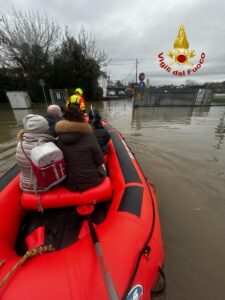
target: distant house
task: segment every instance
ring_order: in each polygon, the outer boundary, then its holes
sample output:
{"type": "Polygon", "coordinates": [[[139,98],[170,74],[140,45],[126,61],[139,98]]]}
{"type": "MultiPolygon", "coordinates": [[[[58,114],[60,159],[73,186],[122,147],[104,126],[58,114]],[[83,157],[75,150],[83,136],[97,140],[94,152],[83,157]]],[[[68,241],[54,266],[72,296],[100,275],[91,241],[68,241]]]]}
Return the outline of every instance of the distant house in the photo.
{"type": "Polygon", "coordinates": [[[107,84],[108,86],[107,80],[107,76],[101,75],[98,80],[99,87],[100,86],[103,90],[103,98],[107,97],[107,84]]]}

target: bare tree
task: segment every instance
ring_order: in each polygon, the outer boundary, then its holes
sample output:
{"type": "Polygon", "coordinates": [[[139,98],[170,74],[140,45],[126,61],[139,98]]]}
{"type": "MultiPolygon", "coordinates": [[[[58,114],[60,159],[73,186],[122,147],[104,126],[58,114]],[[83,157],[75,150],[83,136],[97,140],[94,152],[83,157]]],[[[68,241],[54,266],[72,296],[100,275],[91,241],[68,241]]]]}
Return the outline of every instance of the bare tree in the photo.
{"type": "Polygon", "coordinates": [[[108,56],[105,51],[104,49],[100,48],[97,40],[93,33],[89,32],[87,32],[83,26],[82,26],[80,31],[78,35],[78,42],[81,47],[82,47],[84,56],[87,58],[91,58],[95,60],[99,65],[102,65],[107,64],[108,56]]]}
{"type": "Polygon", "coordinates": [[[197,82],[193,80],[188,79],[188,80],[185,81],[186,86],[193,86],[197,85],[197,82]]]}
{"type": "Polygon", "coordinates": [[[57,43],[61,35],[61,30],[58,24],[51,20],[49,20],[46,14],[41,15],[36,11],[28,11],[26,12],[13,8],[11,12],[7,14],[0,13],[0,64],[5,67],[17,67],[22,68],[27,75],[30,76],[34,67],[41,69],[46,62],[50,59],[57,47],[57,43]]]}

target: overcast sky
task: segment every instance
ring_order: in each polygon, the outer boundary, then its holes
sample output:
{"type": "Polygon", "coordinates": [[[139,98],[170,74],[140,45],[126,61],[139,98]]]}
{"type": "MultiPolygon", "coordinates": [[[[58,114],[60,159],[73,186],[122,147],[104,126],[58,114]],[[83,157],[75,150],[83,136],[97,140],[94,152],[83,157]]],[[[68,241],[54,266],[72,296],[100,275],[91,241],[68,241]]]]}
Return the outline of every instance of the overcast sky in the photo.
{"type": "MultiPolygon", "coordinates": [[[[110,78],[125,81],[135,80],[135,59],[138,58],[138,73],[143,72],[153,85],[171,83],[180,84],[188,80],[194,80],[200,83],[208,81],[225,81],[225,0],[154,0],[135,0],[113,0],[109,1],[105,0],[27,0],[0,0],[2,13],[10,10],[12,6],[25,10],[36,10],[47,13],[49,17],[58,21],[61,26],[68,26],[71,33],[76,37],[82,25],[88,30],[95,34],[100,46],[105,49],[111,60],[107,70],[110,78]],[[189,60],[196,66],[203,51],[206,55],[205,61],[196,74],[183,77],[176,77],[160,68],[158,58],[160,52],[164,53],[166,63],[171,64],[171,59],[166,55],[169,50],[173,50],[173,44],[176,38],[181,24],[184,24],[190,50],[196,50],[196,56],[189,60]]],[[[180,68],[174,65],[173,70],[180,68]]],[[[183,70],[190,69],[186,65],[183,70]]]]}

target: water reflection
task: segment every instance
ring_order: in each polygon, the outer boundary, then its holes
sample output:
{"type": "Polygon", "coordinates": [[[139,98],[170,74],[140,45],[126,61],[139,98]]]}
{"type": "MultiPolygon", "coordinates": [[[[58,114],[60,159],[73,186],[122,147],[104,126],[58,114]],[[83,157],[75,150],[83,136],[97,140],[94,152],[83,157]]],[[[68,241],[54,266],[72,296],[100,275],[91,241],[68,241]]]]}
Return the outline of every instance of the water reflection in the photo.
{"type": "Polygon", "coordinates": [[[13,115],[13,110],[9,109],[3,109],[5,110],[1,110],[0,117],[0,147],[2,147],[2,143],[9,141],[14,139],[15,133],[19,129],[19,125],[15,118],[14,113],[13,115]]]}
{"type": "MultiPolygon", "coordinates": [[[[221,107],[147,107],[132,108],[131,99],[120,100],[109,99],[111,100],[92,102],[87,102],[87,109],[92,105],[98,109],[103,119],[108,121],[109,123],[123,134],[133,136],[139,136],[148,137],[143,143],[148,143],[149,137],[157,139],[157,141],[162,147],[162,143],[167,145],[178,144],[182,138],[182,144],[188,146],[194,144],[198,145],[197,149],[209,154],[213,146],[214,151],[224,149],[225,121],[225,109],[221,107]]],[[[20,110],[4,109],[0,109],[0,174],[3,174],[6,170],[10,168],[15,159],[15,152],[17,141],[16,135],[22,127],[22,120],[24,116],[30,113],[46,115],[46,106],[42,105],[31,109],[20,110]]]]}
{"type": "Polygon", "coordinates": [[[106,120],[119,130],[121,125],[123,128],[125,123],[127,128],[127,124],[130,124],[130,120],[132,111],[132,104],[130,99],[128,100],[110,100],[99,102],[92,102],[92,105],[98,109],[103,119],[106,120]]]}
{"type": "Polygon", "coordinates": [[[15,109],[17,110],[12,110],[14,115],[14,117],[17,122],[22,124],[22,121],[25,116],[29,114],[33,113],[32,109],[15,109]]]}
{"type": "MultiPolygon", "coordinates": [[[[135,154],[146,176],[150,178],[157,187],[157,195],[163,236],[165,255],[165,270],[167,278],[167,290],[162,299],[189,299],[193,300],[202,299],[224,299],[224,284],[223,277],[225,266],[224,254],[225,250],[224,230],[225,226],[224,182],[225,178],[224,170],[225,162],[224,152],[225,148],[224,138],[225,134],[225,107],[197,107],[193,108],[187,107],[157,107],[132,109],[131,100],[107,100],[109,101],[87,103],[88,108],[91,103],[99,110],[103,118],[123,134],[132,150],[135,154]],[[210,258],[210,263],[205,262],[210,258]]],[[[22,125],[23,115],[28,113],[27,111],[16,111],[0,109],[0,175],[4,174],[15,161],[16,135],[22,125]]],[[[41,114],[46,114],[46,106],[33,109],[29,112],[41,114]]]]}
{"type": "Polygon", "coordinates": [[[220,119],[219,122],[219,123],[215,129],[215,137],[217,141],[217,144],[213,147],[216,149],[221,149],[224,142],[225,128],[225,112],[220,119]]]}
{"type": "Polygon", "coordinates": [[[131,124],[132,128],[136,128],[138,130],[145,127],[145,123],[148,122],[158,121],[161,122],[169,123],[190,124],[192,120],[191,119],[192,116],[197,117],[207,117],[210,107],[209,107],[203,106],[205,107],[150,107],[140,108],[142,107],[132,109],[132,113],[131,124]]]}

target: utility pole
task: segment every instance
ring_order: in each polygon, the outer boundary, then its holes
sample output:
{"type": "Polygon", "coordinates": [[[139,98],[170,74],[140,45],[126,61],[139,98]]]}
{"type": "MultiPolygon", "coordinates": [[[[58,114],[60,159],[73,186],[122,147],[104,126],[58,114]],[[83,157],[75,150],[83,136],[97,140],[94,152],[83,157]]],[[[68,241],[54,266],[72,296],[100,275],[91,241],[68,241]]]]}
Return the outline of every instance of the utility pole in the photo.
{"type": "Polygon", "coordinates": [[[45,100],[46,104],[47,108],[48,106],[48,104],[45,92],[44,88],[45,84],[45,83],[44,79],[39,79],[39,85],[41,85],[45,100]]]}
{"type": "Polygon", "coordinates": [[[42,84],[42,88],[45,100],[46,104],[46,107],[48,107],[48,104],[45,92],[44,87],[42,84]]]}
{"type": "Polygon", "coordinates": [[[136,59],[136,85],[137,83],[137,73],[138,69],[137,71],[138,67],[138,59],[136,59]]]}

